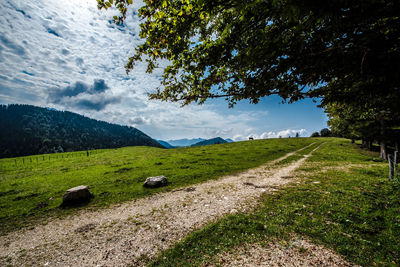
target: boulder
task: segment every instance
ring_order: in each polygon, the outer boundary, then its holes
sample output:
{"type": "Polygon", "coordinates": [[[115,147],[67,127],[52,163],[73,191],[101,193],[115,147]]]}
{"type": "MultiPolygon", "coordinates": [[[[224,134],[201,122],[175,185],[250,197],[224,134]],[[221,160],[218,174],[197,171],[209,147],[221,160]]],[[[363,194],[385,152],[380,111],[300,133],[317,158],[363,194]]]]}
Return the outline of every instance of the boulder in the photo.
{"type": "Polygon", "coordinates": [[[81,204],[86,202],[92,198],[93,196],[90,192],[88,186],[81,185],[73,188],[68,189],[66,193],[63,195],[63,199],[62,206],[73,205],[81,204]]]}
{"type": "Polygon", "coordinates": [[[165,186],[167,185],[167,178],[164,176],[157,176],[153,177],[148,177],[144,183],[143,185],[144,187],[155,188],[165,186]]]}

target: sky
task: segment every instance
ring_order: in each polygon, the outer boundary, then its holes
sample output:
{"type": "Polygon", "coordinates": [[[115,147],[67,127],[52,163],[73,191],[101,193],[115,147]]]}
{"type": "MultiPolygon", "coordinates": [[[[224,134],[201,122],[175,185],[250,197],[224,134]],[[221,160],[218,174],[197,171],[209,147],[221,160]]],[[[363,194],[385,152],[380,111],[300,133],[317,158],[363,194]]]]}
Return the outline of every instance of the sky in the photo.
{"type": "Polygon", "coordinates": [[[224,99],[211,100],[202,105],[193,104],[183,107],[178,103],[174,103],[149,100],[147,94],[154,91],[160,84],[163,64],[151,74],[145,73],[146,65],[141,63],[137,64],[134,71],[127,75],[124,68],[129,56],[133,56],[134,48],[144,41],[139,37],[140,23],[137,12],[141,4],[137,0],[129,9],[125,27],[120,27],[112,23],[111,18],[118,14],[116,10],[97,10],[97,0],[3,0],[0,17],[0,104],[28,104],[75,112],[94,119],[135,127],[156,139],[168,140],[186,138],[213,138],[219,136],[223,138],[231,138],[237,141],[244,140],[251,136],[257,139],[294,136],[298,133],[302,136],[309,136],[314,132],[326,127],[327,118],[322,109],[309,98],[292,104],[282,104],[280,98],[276,96],[264,98],[256,105],[241,100],[234,108],[230,108],[224,99]]]}

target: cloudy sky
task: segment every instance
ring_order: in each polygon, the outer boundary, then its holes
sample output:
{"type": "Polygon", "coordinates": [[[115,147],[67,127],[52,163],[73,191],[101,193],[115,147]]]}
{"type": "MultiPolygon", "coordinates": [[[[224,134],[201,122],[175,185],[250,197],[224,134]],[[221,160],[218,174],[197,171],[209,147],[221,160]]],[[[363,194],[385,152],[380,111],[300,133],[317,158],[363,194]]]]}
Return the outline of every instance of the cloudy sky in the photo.
{"type": "Polygon", "coordinates": [[[259,138],[294,136],[296,132],[308,137],[313,131],[326,127],[326,115],[310,100],[304,100],[294,104],[281,104],[279,97],[270,97],[263,99],[255,106],[243,100],[231,110],[225,100],[211,100],[200,106],[195,104],[181,108],[178,103],[167,103],[147,99],[147,93],[152,91],[159,85],[162,69],[158,69],[152,74],[145,74],[145,64],[138,64],[134,72],[126,75],[124,66],[135,48],[141,41],[139,34],[139,22],[137,11],[141,4],[137,2],[129,9],[126,27],[119,27],[113,24],[111,20],[116,11],[98,11],[96,0],[4,0],[0,13],[0,104],[18,103],[34,105],[72,111],[93,118],[136,127],[154,138],[164,140],[196,137],[209,138],[218,136],[239,140],[246,139],[249,135],[259,138]]]}

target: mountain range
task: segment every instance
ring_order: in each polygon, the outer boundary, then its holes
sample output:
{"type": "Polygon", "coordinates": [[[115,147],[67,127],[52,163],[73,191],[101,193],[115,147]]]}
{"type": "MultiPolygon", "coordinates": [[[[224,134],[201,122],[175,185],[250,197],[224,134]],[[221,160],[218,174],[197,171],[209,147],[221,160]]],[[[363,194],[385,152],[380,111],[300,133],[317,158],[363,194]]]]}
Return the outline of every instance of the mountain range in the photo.
{"type": "Polygon", "coordinates": [[[231,139],[223,139],[220,137],[215,137],[217,138],[207,139],[202,138],[186,139],[181,139],[164,141],[162,140],[157,140],[160,144],[167,148],[187,147],[192,146],[198,146],[216,144],[220,144],[224,143],[235,142],[231,139]]]}
{"type": "Polygon", "coordinates": [[[207,139],[201,138],[197,138],[189,139],[185,138],[183,139],[171,140],[165,141],[169,144],[174,147],[185,147],[190,146],[196,143],[206,140],[207,139]]]}
{"type": "Polygon", "coordinates": [[[209,139],[199,138],[170,140],[166,141],[160,140],[155,140],[139,130],[133,127],[119,125],[93,119],[68,111],[59,111],[53,108],[45,108],[28,105],[9,104],[11,105],[0,105],[0,153],[0,158],[21,156],[50,153],[96,149],[113,148],[128,146],[151,146],[163,148],[170,148],[196,146],[234,142],[230,139],[225,140],[220,137],[209,139]]]}

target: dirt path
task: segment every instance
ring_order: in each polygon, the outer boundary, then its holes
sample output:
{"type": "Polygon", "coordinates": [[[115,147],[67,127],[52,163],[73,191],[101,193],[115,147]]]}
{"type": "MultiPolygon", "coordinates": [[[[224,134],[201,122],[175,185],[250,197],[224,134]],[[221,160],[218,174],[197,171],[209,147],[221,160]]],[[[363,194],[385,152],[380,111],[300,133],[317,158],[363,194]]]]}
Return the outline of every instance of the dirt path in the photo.
{"type": "Polygon", "coordinates": [[[313,266],[336,267],[341,267],[360,266],[349,263],[332,250],[319,245],[314,244],[310,239],[297,237],[284,245],[279,242],[272,242],[263,246],[259,244],[251,244],[235,248],[235,253],[222,253],[217,261],[221,266],[228,267],[244,267],[263,266],[276,267],[287,266],[306,267],[313,266]]]}
{"type": "Polygon", "coordinates": [[[189,233],[226,214],[249,210],[256,205],[260,195],[264,192],[274,192],[277,187],[290,183],[294,179],[288,179],[291,173],[303,163],[318,146],[310,153],[297,161],[285,166],[273,167],[276,163],[300,151],[295,151],[265,165],[238,174],[180,189],[117,205],[111,208],[95,211],[82,211],[73,216],[54,220],[46,225],[41,225],[31,230],[23,230],[14,232],[0,238],[0,267],[9,264],[16,266],[32,265],[37,266],[115,266],[140,265],[140,257],[154,257],[157,253],[186,236],[189,233]]]}

